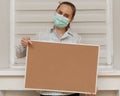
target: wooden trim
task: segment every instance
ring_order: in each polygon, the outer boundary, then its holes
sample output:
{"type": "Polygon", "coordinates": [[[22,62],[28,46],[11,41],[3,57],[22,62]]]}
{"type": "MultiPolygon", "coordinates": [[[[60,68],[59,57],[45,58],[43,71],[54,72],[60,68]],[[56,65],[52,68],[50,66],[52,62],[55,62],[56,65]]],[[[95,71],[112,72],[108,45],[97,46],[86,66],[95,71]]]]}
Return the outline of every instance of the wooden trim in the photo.
{"type": "Polygon", "coordinates": [[[119,12],[120,6],[120,1],[118,0],[113,0],[113,32],[114,30],[113,38],[114,44],[113,42],[114,52],[114,67],[119,70],[120,70],[120,10],[119,12]]]}
{"type": "Polygon", "coordinates": [[[15,22],[14,24],[15,20],[14,22],[15,17],[14,13],[15,14],[14,8],[15,10],[14,6],[15,8],[14,4],[16,2],[14,0],[10,0],[10,65],[11,67],[14,63],[14,51],[15,53],[14,48],[14,42],[15,36],[14,38],[14,33],[15,29],[14,31],[15,27],[15,22]]]}

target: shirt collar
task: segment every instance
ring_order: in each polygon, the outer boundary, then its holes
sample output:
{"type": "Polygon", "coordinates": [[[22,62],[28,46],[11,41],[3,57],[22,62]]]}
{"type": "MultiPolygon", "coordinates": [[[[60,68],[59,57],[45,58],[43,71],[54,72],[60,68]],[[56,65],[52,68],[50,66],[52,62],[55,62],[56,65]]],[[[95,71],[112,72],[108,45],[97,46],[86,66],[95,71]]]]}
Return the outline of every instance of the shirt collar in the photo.
{"type": "MultiPolygon", "coordinates": [[[[64,33],[65,34],[61,37],[65,37],[64,36],[66,37],[69,36],[73,36],[73,34],[70,28],[64,33]]],[[[56,32],[57,31],[53,28],[51,28],[50,33],[56,32]]]]}

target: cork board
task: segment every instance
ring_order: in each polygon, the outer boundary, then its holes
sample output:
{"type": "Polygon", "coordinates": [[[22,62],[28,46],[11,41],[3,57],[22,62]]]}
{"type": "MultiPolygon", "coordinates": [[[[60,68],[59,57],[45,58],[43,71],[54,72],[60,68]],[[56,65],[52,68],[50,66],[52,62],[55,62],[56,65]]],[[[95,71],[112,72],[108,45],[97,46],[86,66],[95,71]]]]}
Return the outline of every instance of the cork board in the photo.
{"type": "Polygon", "coordinates": [[[99,50],[99,46],[87,45],[83,45],[67,44],[53,43],[34,41],[32,41],[32,46],[28,46],[27,51],[27,62],[26,67],[25,84],[25,88],[35,89],[38,90],[57,91],[79,93],[96,93],[97,74],[98,56],[99,50]]]}

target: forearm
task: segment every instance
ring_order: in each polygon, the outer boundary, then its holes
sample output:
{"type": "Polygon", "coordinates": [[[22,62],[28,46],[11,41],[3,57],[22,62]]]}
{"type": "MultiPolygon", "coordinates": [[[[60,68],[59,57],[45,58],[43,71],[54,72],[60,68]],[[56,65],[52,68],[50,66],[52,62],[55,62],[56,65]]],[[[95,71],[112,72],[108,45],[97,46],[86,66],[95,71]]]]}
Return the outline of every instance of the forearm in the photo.
{"type": "Polygon", "coordinates": [[[21,46],[23,45],[19,45],[17,46],[16,47],[16,56],[19,58],[25,57],[26,55],[26,47],[21,46]]]}

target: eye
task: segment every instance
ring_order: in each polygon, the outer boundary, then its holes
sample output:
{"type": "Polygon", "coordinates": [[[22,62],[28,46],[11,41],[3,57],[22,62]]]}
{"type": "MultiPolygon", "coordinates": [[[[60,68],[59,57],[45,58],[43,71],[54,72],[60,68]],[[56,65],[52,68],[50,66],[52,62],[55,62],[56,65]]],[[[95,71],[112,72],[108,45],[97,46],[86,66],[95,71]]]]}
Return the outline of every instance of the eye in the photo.
{"type": "Polygon", "coordinates": [[[62,15],[62,12],[60,11],[59,10],[58,14],[62,15]]]}
{"type": "Polygon", "coordinates": [[[65,14],[64,17],[68,18],[70,16],[67,14],[65,14]]]}

